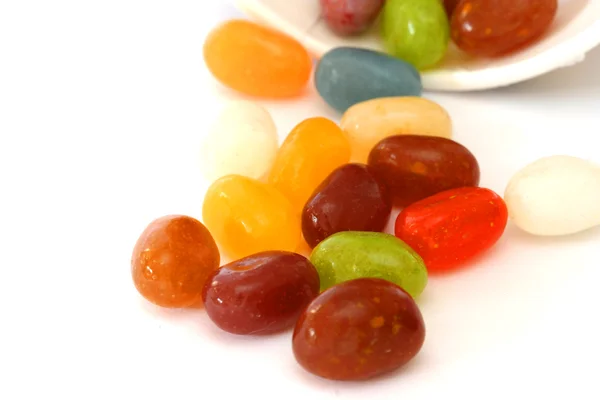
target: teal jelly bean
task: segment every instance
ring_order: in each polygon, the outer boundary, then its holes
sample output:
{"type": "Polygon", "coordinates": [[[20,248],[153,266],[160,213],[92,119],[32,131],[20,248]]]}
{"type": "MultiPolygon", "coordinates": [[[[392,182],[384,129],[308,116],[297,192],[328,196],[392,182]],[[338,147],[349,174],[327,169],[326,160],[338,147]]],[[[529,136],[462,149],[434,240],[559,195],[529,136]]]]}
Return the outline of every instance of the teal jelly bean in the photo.
{"type": "Polygon", "coordinates": [[[419,72],[409,63],[381,52],[364,49],[345,47],[332,49],[321,58],[315,70],[315,86],[321,97],[333,108],[342,113],[355,104],[376,98],[406,96],[420,96],[422,92],[422,85],[419,72]]]}
{"type": "Polygon", "coordinates": [[[450,35],[449,22],[442,1],[438,0],[387,0],[383,11],[382,22],[382,32],[384,47],[389,54],[404,60],[415,66],[418,70],[422,70],[433,67],[441,61],[445,55],[448,47],[450,35]]]}
{"type": "Polygon", "coordinates": [[[321,291],[345,281],[361,278],[380,278],[396,284],[402,288],[414,298],[420,295],[427,285],[428,277],[425,265],[421,257],[408,245],[394,236],[385,233],[373,232],[346,232],[335,233],[316,246],[310,257],[310,261],[316,268],[320,277],[321,291]]]}

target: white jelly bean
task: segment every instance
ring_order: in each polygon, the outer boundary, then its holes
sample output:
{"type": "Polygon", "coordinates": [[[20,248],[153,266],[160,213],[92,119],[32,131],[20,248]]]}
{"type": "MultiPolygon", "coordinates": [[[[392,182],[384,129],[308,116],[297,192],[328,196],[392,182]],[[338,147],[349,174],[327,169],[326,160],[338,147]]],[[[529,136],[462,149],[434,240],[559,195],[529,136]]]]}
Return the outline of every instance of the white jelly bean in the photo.
{"type": "Polygon", "coordinates": [[[506,188],[504,198],[508,208],[510,217],[516,225],[525,231],[535,235],[548,236],[567,235],[583,231],[591,228],[600,225],[600,166],[579,158],[569,156],[558,155],[542,158],[525,167],[514,175],[506,188]]]}
{"type": "Polygon", "coordinates": [[[211,126],[209,131],[202,141],[200,155],[201,159],[200,163],[203,174],[210,182],[226,175],[233,174],[241,175],[259,180],[268,173],[275,159],[278,148],[278,141],[275,123],[270,114],[264,107],[249,101],[232,101],[223,108],[211,126]]]}

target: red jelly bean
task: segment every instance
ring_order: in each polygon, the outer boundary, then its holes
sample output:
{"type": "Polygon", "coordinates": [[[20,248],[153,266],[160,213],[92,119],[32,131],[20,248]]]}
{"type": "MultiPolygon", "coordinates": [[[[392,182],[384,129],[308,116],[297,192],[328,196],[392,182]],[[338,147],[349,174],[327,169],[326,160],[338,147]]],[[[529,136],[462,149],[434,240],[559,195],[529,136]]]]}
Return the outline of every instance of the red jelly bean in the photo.
{"type": "Polygon", "coordinates": [[[502,235],[506,227],[508,216],[507,206],[501,197],[489,189],[472,187],[466,187],[445,191],[410,205],[398,215],[395,225],[395,235],[409,245],[422,257],[429,272],[434,273],[455,268],[492,247],[502,235]]]}
{"type": "Polygon", "coordinates": [[[394,198],[395,203],[402,207],[440,192],[458,187],[475,186],[479,185],[480,173],[478,162],[470,151],[460,144],[452,140],[440,137],[413,135],[400,135],[386,138],[378,143],[371,151],[368,162],[375,174],[386,184],[394,198]]]}
{"type": "Polygon", "coordinates": [[[330,29],[337,34],[345,36],[360,34],[369,28],[377,18],[384,4],[385,0],[320,0],[322,12],[322,17],[330,29]]]}
{"type": "Polygon", "coordinates": [[[385,227],[391,212],[391,200],[388,190],[376,177],[370,167],[362,164],[346,164],[333,171],[316,189],[304,208],[302,214],[302,231],[305,239],[309,246],[314,247],[323,240],[335,233],[343,231],[366,231],[381,232],[385,227]]]}
{"type": "Polygon", "coordinates": [[[453,40],[460,49],[471,55],[486,57],[498,57],[513,53],[526,47],[541,37],[551,25],[555,17],[558,6],[557,0],[462,0],[456,6],[452,15],[451,26],[451,35],[453,40]]]}
{"type": "Polygon", "coordinates": [[[203,292],[203,300],[207,314],[216,325],[225,331],[235,334],[245,335],[254,334],[268,334],[284,330],[293,326],[303,309],[319,294],[320,282],[317,270],[305,257],[295,253],[280,251],[269,251],[252,255],[223,266],[208,279],[203,292]]]}
{"type": "Polygon", "coordinates": [[[335,380],[365,380],[394,370],[406,364],[418,354],[424,342],[425,336],[425,325],[420,311],[412,298],[398,286],[385,280],[373,278],[361,278],[339,284],[325,291],[308,306],[297,322],[292,341],[294,355],[299,364],[308,371],[323,378],[335,380]]]}

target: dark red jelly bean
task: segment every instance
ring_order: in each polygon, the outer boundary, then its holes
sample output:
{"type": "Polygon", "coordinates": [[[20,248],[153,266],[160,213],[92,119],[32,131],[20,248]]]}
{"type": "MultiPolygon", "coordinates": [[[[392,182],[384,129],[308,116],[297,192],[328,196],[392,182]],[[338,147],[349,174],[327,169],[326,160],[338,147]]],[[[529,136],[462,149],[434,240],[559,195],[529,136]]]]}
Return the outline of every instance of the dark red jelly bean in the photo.
{"type": "Polygon", "coordinates": [[[473,154],[462,145],[452,140],[440,137],[413,135],[400,135],[386,138],[377,144],[370,153],[368,164],[381,180],[386,184],[394,198],[396,204],[404,206],[446,190],[461,187],[478,185],[480,178],[480,169],[477,161],[473,154]]]}
{"type": "Polygon", "coordinates": [[[379,232],[384,229],[391,212],[391,201],[388,190],[376,177],[370,167],[362,164],[346,164],[333,171],[317,188],[305,206],[302,213],[302,231],[305,239],[309,246],[314,247],[323,240],[335,233],[343,231],[368,231],[379,232]]]}
{"type": "Polygon", "coordinates": [[[424,342],[425,336],[425,327],[421,312],[410,295],[396,285],[385,280],[373,278],[363,278],[344,282],[332,287],[324,292],[312,302],[302,314],[297,323],[293,335],[293,352],[298,363],[309,372],[324,378],[335,380],[364,380],[390,372],[406,364],[418,354],[424,342]]]}
{"type": "Polygon", "coordinates": [[[428,272],[433,273],[455,268],[492,247],[500,238],[504,232],[508,217],[507,207],[503,199],[493,191],[483,188],[460,188],[442,192],[408,206],[398,215],[395,225],[395,235],[409,245],[423,258],[428,272]]]}
{"type": "Polygon", "coordinates": [[[329,29],[339,35],[354,35],[362,33],[371,26],[378,16],[386,0],[320,0],[322,16],[329,29]]]}
{"type": "Polygon", "coordinates": [[[298,254],[279,251],[268,251],[249,256],[223,266],[210,277],[204,288],[203,299],[207,314],[216,325],[225,331],[241,335],[274,333],[292,327],[303,309],[319,294],[320,284],[318,273],[309,260],[298,254]]]}

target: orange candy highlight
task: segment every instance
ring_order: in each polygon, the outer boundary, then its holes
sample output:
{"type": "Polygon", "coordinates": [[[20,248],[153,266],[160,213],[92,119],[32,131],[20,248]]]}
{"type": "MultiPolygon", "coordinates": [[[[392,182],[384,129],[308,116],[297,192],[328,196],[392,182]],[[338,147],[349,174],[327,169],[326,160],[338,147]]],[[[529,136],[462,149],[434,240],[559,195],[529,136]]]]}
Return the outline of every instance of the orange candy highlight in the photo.
{"type": "Polygon", "coordinates": [[[301,94],[307,85],[312,71],[312,60],[306,49],[295,39],[271,29],[246,20],[233,20],[224,23],[213,30],[208,36],[204,45],[204,59],[209,70],[217,80],[227,87],[250,96],[269,98],[285,98],[294,97],[301,94]]]}
{"type": "Polygon", "coordinates": [[[351,153],[351,147],[348,139],[339,126],[331,120],[322,117],[308,118],[295,127],[284,141],[278,153],[268,181],[286,197],[293,205],[295,212],[300,213],[306,202],[320,183],[333,171],[338,167],[349,162],[351,153]]]}

